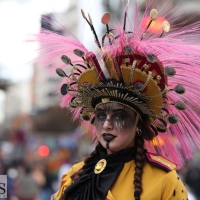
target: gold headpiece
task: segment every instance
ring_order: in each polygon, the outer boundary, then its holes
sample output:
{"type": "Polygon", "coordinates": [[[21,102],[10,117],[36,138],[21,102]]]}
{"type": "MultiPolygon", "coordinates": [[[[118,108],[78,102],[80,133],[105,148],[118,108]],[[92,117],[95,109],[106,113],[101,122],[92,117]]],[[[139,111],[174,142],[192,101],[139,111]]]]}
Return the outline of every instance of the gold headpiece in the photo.
{"type": "MultiPolygon", "coordinates": [[[[82,14],[90,26],[94,34],[96,42],[102,53],[102,59],[107,72],[108,73],[103,72],[102,68],[97,60],[96,56],[90,52],[85,53],[79,49],[74,49],[74,54],[84,59],[84,65],[80,64],[72,64],[70,58],[64,55],[61,58],[64,63],[72,65],[72,70],[70,75],[67,76],[63,70],[59,68],[57,68],[58,75],[68,78],[68,82],[61,87],[61,91],[62,95],[71,94],[73,97],[69,103],[72,108],[82,108],[80,113],[82,118],[85,120],[90,120],[97,104],[109,102],[119,102],[130,107],[140,114],[141,119],[148,120],[149,124],[157,129],[157,131],[164,132],[166,131],[167,119],[170,124],[175,124],[179,121],[177,115],[173,114],[168,114],[165,109],[168,106],[172,104],[166,100],[167,93],[171,91],[167,85],[167,77],[176,75],[173,67],[163,67],[162,64],[154,54],[145,54],[140,52],[135,49],[134,45],[124,45],[122,49],[118,43],[117,45],[117,39],[121,37],[120,35],[116,36],[109,30],[108,23],[110,19],[109,13],[105,13],[101,20],[107,27],[107,31],[102,40],[102,45],[100,44],[93,26],[91,18],[87,19],[83,11],[82,14]],[[110,48],[104,48],[104,41],[107,36],[110,44],[110,48]]],[[[172,90],[177,93],[182,94],[186,91],[183,86],[179,84],[172,90]]],[[[150,14],[152,20],[149,23],[145,31],[146,32],[152,21],[156,20],[157,16],[157,12],[154,8],[150,14]]],[[[185,110],[185,105],[180,102],[175,102],[175,107],[180,110],[185,110]]],[[[169,23],[166,20],[163,24],[163,32],[168,32],[169,23]]],[[[125,32],[123,37],[128,41],[128,34],[133,32],[125,32]]]]}
{"type": "MultiPolygon", "coordinates": [[[[76,119],[80,116],[90,126],[87,122],[94,121],[94,113],[97,106],[102,103],[115,102],[125,105],[132,109],[140,115],[141,120],[147,122],[149,126],[156,134],[159,132],[165,132],[156,137],[153,143],[146,142],[147,147],[151,152],[156,145],[155,151],[162,150],[163,155],[177,161],[177,154],[182,155],[176,163],[182,165],[183,161],[191,156],[191,154],[196,148],[200,148],[200,138],[198,137],[200,128],[200,112],[198,107],[200,103],[199,93],[200,83],[199,79],[200,75],[200,46],[199,42],[200,28],[200,23],[195,23],[184,27],[182,23],[178,28],[172,25],[171,32],[169,22],[165,19],[167,12],[163,13],[162,17],[158,17],[158,11],[154,9],[150,10],[150,6],[148,5],[144,15],[140,19],[138,8],[135,7],[134,23],[130,25],[132,31],[126,31],[127,6],[125,9],[124,24],[114,29],[109,29],[109,23],[111,18],[109,13],[105,13],[101,20],[106,27],[106,33],[103,35],[101,43],[99,40],[95,30],[94,25],[90,16],[86,17],[85,13],[82,10],[82,15],[89,25],[94,35],[95,41],[100,51],[101,61],[96,56],[93,52],[89,52],[80,41],[71,34],[66,37],[44,30],[38,36],[41,46],[42,53],[40,58],[44,64],[53,67],[57,67],[56,71],[59,76],[64,77],[65,82],[61,88],[62,97],[61,106],[69,108],[70,107],[76,119]],[[67,65],[71,65],[71,73],[65,73],[63,69],[67,65]]],[[[181,21],[176,19],[173,21],[181,21]]]]}

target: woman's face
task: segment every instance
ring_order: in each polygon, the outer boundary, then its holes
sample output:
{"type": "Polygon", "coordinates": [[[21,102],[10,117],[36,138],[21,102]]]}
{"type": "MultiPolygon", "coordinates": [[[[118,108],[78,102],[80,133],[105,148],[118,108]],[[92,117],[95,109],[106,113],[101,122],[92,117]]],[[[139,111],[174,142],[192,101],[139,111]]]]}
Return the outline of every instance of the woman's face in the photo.
{"type": "Polygon", "coordinates": [[[109,154],[114,153],[122,149],[128,148],[129,147],[134,146],[135,136],[137,131],[139,130],[137,126],[139,115],[129,108],[123,105],[116,103],[105,103],[107,104],[102,104],[97,107],[95,113],[95,117],[96,135],[98,140],[105,149],[106,147],[108,155],[109,154]]]}

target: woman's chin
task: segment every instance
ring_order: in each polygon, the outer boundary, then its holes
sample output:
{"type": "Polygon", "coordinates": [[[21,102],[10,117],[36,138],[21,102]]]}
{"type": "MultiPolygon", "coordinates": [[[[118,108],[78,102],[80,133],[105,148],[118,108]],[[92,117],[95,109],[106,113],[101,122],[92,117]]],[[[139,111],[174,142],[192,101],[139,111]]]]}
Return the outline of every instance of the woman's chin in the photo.
{"type": "Polygon", "coordinates": [[[115,141],[111,141],[111,143],[110,141],[108,146],[106,141],[103,145],[103,146],[106,150],[107,148],[107,153],[109,154],[118,152],[120,149],[121,148],[117,146],[114,142],[115,141]]]}

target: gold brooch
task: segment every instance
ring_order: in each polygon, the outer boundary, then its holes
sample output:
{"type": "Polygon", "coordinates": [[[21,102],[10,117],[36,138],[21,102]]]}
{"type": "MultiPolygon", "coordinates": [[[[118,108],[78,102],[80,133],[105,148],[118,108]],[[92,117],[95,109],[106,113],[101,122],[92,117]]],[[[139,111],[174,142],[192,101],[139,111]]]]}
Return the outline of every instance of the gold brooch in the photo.
{"type": "Polygon", "coordinates": [[[95,166],[94,171],[95,174],[98,174],[102,172],[105,168],[107,164],[107,161],[105,159],[101,159],[95,166]]]}

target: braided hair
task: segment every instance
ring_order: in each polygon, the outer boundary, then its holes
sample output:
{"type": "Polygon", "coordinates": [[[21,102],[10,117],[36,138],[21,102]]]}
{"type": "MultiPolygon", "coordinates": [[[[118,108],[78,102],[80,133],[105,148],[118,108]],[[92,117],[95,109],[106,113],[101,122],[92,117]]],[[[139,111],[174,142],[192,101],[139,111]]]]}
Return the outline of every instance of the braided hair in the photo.
{"type": "Polygon", "coordinates": [[[148,140],[152,140],[155,135],[154,134],[146,123],[144,122],[139,121],[138,126],[139,127],[142,134],[138,136],[136,134],[135,145],[136,151],[135,166],[134,183],[134,190],[135,188],[134,196],[135,200],[140,200],[140,196],[142,192],[142,179],[143,169],[145,162],[145,154],[144,143],[144,139],[148,140]]]}

